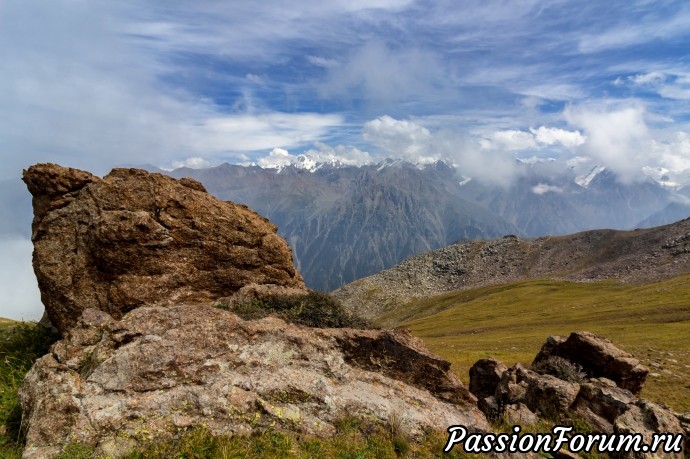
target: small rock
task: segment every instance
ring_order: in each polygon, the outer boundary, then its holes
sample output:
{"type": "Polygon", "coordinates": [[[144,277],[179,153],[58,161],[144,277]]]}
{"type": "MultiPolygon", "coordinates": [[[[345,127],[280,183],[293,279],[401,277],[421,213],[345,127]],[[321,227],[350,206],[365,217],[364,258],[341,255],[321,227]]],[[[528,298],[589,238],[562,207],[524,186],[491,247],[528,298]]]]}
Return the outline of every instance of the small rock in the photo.
{"type": "Polygon", "coordinates": [[[494,395],[498,384],[501,379],[502,374],[507,370],[506,366],[498,360],[491,358],[483,358],[478,361],[470,368],[469,373],[470,379],[469,388],[470,392],[480,399],[494,395]]]}

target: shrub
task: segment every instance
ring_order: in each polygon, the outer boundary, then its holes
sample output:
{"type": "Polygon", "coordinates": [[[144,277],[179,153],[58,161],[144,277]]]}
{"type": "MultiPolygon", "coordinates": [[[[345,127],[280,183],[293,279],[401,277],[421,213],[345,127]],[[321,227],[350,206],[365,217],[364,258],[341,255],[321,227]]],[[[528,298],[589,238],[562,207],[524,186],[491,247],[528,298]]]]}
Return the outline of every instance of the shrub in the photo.
{"type": "Polygon", "coordinates": [[[23,439],[20,432],[21,418],[21,413],[18,401],[18,391],[25,376],[37,358],[47,353],[51,344],[57,340],[58,336],[47,328],[34,323],[19,323],[0,327],[0,457],[20,457],[23,439]]]}
{"type": "Polygon", "coordinates": [[[549,357],[536,363],[532,366],[533,370],[540,374],[546,374],[554,376],[562,380],[572,382],[580,382],[586,378],[587,376],[582,370],[581,366],[566,359],[559,356],[549,356],[549,357]]]}
{"type": "Polygon", "coordinates": [[[333,297],[325,293],[319,292],[311,292],[305,295],[273,295],[264,298],[227,307],[220,305],[221,308],[229,310],[247,320],[262,318],[271,315],[275,315],[288,322],[319,328],[341,328],[345,327],[358,328],[373,328],[368,322],[347,312],[341,303],[333,297]]]}

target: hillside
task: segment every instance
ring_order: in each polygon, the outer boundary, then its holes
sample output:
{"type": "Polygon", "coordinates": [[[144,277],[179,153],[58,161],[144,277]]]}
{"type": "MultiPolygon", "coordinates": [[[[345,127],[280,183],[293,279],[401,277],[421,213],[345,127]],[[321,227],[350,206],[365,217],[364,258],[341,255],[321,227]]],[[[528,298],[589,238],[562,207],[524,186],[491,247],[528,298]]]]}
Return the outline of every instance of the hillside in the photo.
{"type": "Polygon", "coordinates": [[[647,282],[666,279],[690,272],[690,218],[673,224],[654,228],[630,231],[596,230],[561,236],[524,240],[511,235],[495,240],[455,244],[408,259],[393,268],[349,284],[334,292],[350,309],[369,319],[395,315],[397,309],[409,301],[448,292],[535,278],[546,278],[588,282],[613,278],[625,283],[647,282]]]}
{"type": "Polygon", "coordinates": [[[491,356],[510,365],[517,361],[529,363],[543,342],[544,335],[566,335],[575,330],[588,330],[609,338],[640,359],[651,370],[642,396],[660,403],[666,403],[678,411],[690,411],[690,299],[690,276],[686,275],[666,281],[641,285],[621,285],[611,281],[584,283],[548,280],[531,280],[455,292],[411,302],[399,311],[397,317],[385,316],[383,322],[409,328],[415,336],[422,338],[432,350],[451,362],[456,373],[467,383],[469,367],[480,358],[491,356]]]}

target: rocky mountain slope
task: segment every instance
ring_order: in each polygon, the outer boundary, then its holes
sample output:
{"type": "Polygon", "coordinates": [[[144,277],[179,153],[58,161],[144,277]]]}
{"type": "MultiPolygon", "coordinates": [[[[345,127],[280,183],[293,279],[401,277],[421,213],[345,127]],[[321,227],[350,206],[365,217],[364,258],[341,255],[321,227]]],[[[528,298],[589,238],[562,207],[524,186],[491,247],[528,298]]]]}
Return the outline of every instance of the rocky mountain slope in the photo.
{"type": "Polygon", "coordinates": [[[526,239],[510,236],[493,240],[455,244],[408,259],[393,268],[354,282],[335,291],[334,295],[340,299],[352,310],[365,317],[373,319],[412,299],[430,296],[446,292],[485,285],[493,285],[529,278],[549,278],[579,281],[592,281],[604,279],[617,279],[623,282],[635,282],[665,279],[690,272],[690,218],[667,226],[630,231],[596,230],[569,235],[526,239]]]}
{"type": "MultiPolygon", "coordinates": [[[[532,237],[546,235],[562,235],[584,230],[601,228],[630,229],[637,227],[640,221],[663,208],[671,202],[672,193],[651,179],[627,184],[620,183],[614,173],[602,168],[594,169],[590,175],[584,178],[568,169],[554,173],[547,164],[538,163],[531,165],[523,165],[524,174],[507,187],[498,187],[471,181],[461,189],[460,196],[482,206],[511,223],[523,234],[532,237]]],[[[671,221],[689,217],[689,212],[671,221]]]]}

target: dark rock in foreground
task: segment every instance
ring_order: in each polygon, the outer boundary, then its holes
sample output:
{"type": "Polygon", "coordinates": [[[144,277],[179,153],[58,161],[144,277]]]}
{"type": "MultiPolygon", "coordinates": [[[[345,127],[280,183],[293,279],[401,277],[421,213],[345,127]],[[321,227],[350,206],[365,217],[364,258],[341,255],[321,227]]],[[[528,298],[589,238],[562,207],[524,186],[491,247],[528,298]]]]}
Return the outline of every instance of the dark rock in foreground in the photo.
{"type": "MultiPolygon", "coordinates": [[[[536,357],[531,370],[518,363],[509,369],[495,359],[481,359],[470,370],[470,389],[481,396],[477,406],[491,420],[506,419],[512,423],[535,424],[538,417],[547,418],[561,424],[572,424],[574,418],[584,421],[595,434],[641,434],[644,442],[651,445],[652,434],[688,435],[684,428],[682,415],[676,415],[667,407],[654,404],[636,396],[644,383],[647,371],[632,355],[618,348],[608,340],[588,332],[574,332],[568,337],[549,337],[536,357]],[[502,371],[498,382],[496,384],[496,371],[502,371]]],[[[664,458],[683,459],[683,452],[664,452],[660,450],[656,454],[648,453],[619,452],[620,457],[631,458],[664,458]]]]}

